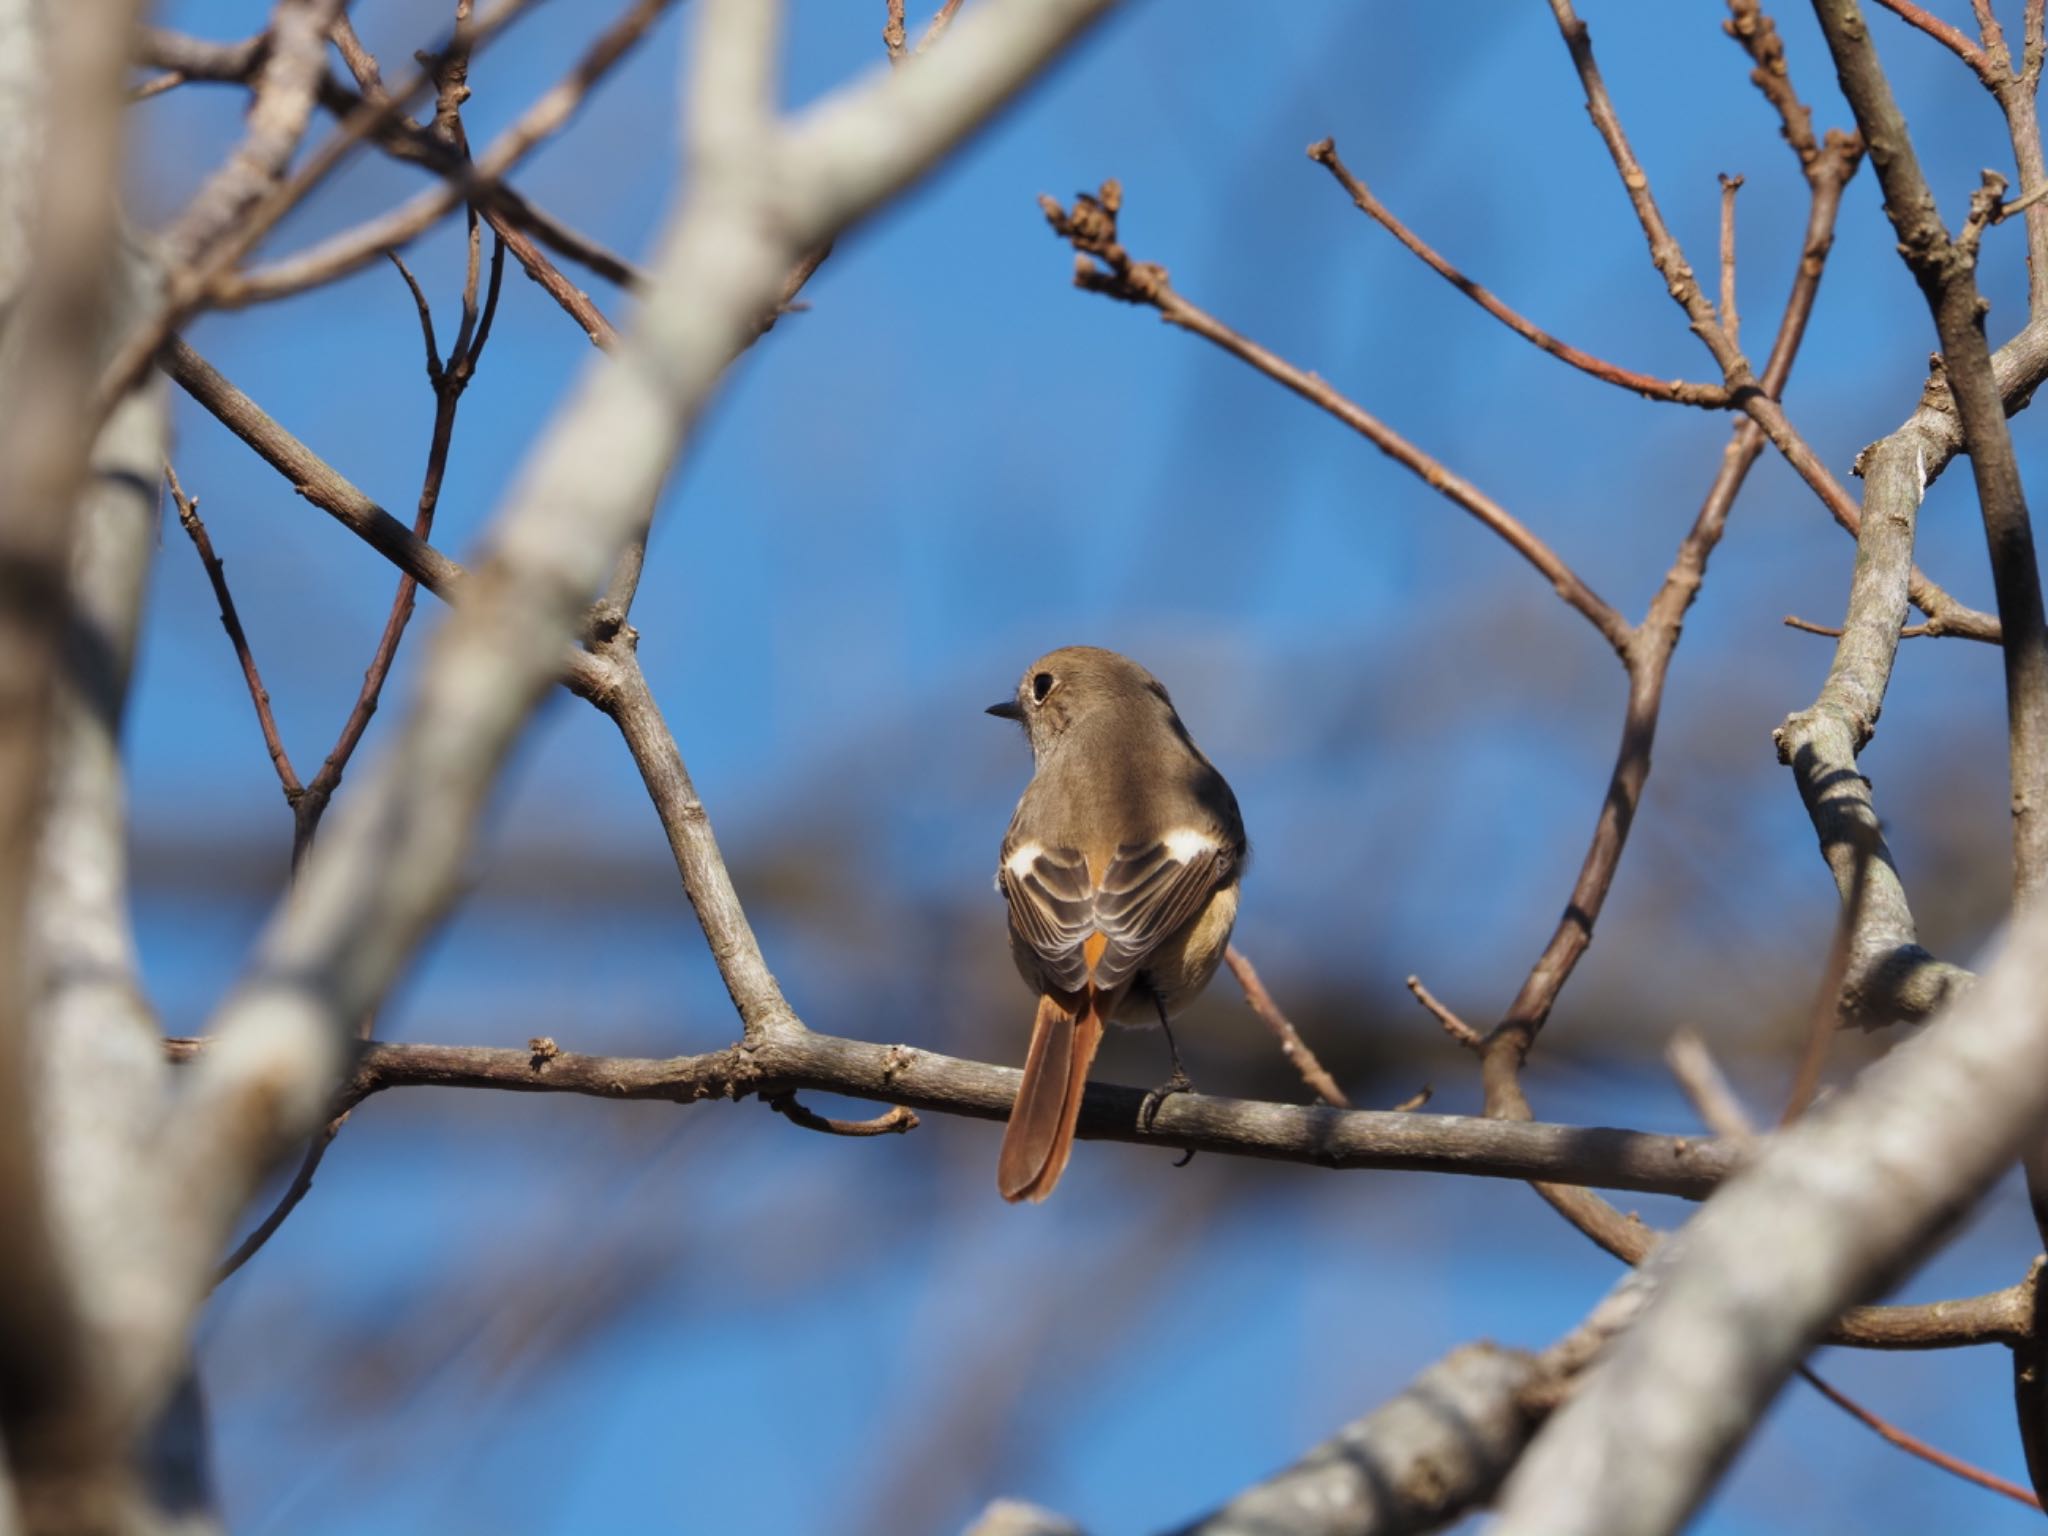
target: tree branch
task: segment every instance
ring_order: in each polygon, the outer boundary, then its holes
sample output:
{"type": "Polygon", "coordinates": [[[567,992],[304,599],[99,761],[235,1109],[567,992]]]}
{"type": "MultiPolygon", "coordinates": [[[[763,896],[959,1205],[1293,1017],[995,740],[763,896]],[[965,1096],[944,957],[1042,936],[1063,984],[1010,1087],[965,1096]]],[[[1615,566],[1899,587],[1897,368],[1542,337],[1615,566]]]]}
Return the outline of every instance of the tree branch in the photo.
{"type": "Polygon", "coordinates": [[[1104,183],[1098,195],[1081,194],[1069,211],[1047,196],[1040,203],[1050,226],[1077,251],[1075,286],[1136,305],[1154,307],[1164,319],[1216,345],[1337,418],[1500,537],[1547,580],[1562,599],[1589,622],[1619,654],[1631,644],[1631,628],[1619,612],[1590,589],[1551,547],[1491,498],[1342,395],[1316,375],[1302,371],[1191,303],[1171,287],[1165,267],[1132,259],[1117,238],[1122,189],[1115,180],[1104,183]]]}
{"type": "Polygon", "coordinates": [[[2048,983],[2048,907],[2024,915],[1977,987],[1816,1111],[1779,1135],[1650,1260],[1657,1287],[1642,1317],[1595,1367],[1508,1480],[1498,1529],[1505,1536],[1623,1528],[1647,1536],[1677,1530],[1805,1352],[1844,1305],[1893,1284],[1970,1209],[2048,1110],[2048,1023],[2037,1003],[2048,983]]]}

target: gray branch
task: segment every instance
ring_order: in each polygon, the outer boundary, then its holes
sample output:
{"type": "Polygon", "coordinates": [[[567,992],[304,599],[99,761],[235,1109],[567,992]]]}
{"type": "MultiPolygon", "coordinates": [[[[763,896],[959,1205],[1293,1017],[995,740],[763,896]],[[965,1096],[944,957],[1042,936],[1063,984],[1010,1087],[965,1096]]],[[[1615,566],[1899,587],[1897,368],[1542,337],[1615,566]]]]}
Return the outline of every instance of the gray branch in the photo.
{"type": "Polygon", "coordinates": [[[2026,913],[1979,983],[1921,1032],[1863,1073],[1853,1086],[1777,1137],[1646,1264],[1658,1293],[1525,1456],[1505,1487],[1501,1536],[1547,1536],[1560,1531],[1662,1533],[1678,1530],[1787,1376],[1839,1311],[1896,1283],[1968,1212],[2048,1113],[2048,1020],[2039,1003],[2048,992],[2048,909],[2026,913]]]}

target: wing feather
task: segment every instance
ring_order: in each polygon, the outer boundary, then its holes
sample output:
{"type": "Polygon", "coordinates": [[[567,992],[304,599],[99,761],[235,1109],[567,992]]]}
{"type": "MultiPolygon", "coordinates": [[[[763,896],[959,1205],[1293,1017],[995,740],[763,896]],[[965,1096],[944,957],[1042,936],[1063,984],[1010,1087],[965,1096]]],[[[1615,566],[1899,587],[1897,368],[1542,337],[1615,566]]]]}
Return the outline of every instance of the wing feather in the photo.
{"type": "Polygon", "coordinates": [[[1240,858],[1236,846],[1176,832],[1164,839],[1121,845],[1097,882],[1090,879],[1085,856],[1073,848],[1005,847],[998,883],[1008,903],[1013,928],[1037,955],[1051,981],[1071,993],[1091,984],[1104,992],[1120,987],[1140,972],[1155,948],[1200,911],[1208,898],[1231,878],[1240,858]],[[1099,934],[1104,942],[1092,969],[1086,952],[1089,938],[1099,934]]]}

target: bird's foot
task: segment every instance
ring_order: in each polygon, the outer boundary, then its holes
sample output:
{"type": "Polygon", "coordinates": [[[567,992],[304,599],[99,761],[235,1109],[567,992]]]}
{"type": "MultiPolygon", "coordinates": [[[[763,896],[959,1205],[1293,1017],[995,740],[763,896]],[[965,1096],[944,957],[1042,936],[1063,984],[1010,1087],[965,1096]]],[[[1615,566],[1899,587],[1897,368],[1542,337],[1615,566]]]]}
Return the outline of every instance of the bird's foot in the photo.
{"type": "Polygon", "coordinates": [[[1177,1059],[1172,1073],[1166,1082],[1147,1092],[1141,1104],[1138,1116],[1138,1126],[1143,1132],[1151,1133],[1159,1110],[1166,1100],[1173,1095],[1192,1091],[1195,1086],[1177,1059]]]}

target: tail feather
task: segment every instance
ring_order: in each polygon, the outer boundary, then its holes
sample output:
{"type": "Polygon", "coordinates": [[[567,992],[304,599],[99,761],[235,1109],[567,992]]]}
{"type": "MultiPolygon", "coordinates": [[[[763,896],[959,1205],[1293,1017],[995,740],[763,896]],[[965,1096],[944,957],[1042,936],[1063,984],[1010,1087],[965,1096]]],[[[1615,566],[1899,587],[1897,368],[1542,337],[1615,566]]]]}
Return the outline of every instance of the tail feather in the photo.
{"type": "Polygon", "coordinates": [[[998,1185],[1004,1200],[1040,1202],[1051,1194],[1067,1165],[1087,1078],[1104,1030],[1099,999],[1091,987],[1083,993],[1079,1013],[1070,1013],[1054,997],[1041,997],[1024,1070],[1024,1077],[1005,1135],[998,1164],[998,1185]]]}

